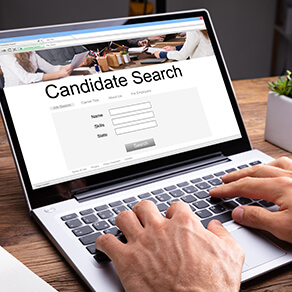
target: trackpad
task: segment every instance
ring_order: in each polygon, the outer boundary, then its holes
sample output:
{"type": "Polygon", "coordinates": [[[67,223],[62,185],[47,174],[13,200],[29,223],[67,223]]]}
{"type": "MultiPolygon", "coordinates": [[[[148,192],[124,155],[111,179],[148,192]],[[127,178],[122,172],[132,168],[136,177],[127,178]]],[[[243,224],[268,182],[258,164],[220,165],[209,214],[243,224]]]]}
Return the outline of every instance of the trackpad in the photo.
{"type": "Polygon", "coordinates": [[[231,232],[232,237],[241,245],[244,250],[245,254],[245,260],[243,268],[243,271],[245,271],[280,257],[286,255],[286,252],[281,249],[268,240],[258,234],[254,231],[244,228],[240,228],[231,232]]]}

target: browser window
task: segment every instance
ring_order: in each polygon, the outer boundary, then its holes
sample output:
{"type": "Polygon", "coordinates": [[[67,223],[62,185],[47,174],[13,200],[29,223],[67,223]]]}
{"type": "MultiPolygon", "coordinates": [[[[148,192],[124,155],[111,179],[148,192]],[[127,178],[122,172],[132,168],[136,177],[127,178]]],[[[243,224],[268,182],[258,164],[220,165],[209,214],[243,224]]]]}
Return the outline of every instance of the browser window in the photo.
{"type": "Polygon", "coordinates": [[[0,64],[4,79],[4,89],[33,189],[39,188],[62,182],[127,166],[239,138],[240,132],[202,17],[196,18],[164,21],[106,28],[94,28],[87,30],[60,32],[54,34],[23,36],[0,40],[0,64]]]}

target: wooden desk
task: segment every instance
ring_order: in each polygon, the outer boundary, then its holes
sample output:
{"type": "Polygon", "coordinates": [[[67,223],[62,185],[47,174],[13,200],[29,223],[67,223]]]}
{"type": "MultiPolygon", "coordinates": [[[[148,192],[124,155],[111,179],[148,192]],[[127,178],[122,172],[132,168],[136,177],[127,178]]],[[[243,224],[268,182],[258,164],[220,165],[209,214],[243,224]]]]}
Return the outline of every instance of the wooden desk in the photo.
{"type": "MultiPolygon", "coordinates": [[[[0,232],[0,245],[21,261],[29,268],[59,291],[89,291],[74,271],[65,261],[49,241],[36,224],[29,216],[27,207],[14,164],[1,118],[0,119],[0,232]]],[[[262,79],[246,80],[233,82],[245,123],[252,143],[254,147],[270,155],[275,158],[285,155],[292,158],[292,153],[287,152],[267,142],[263,139],[268,88],[267,87],[267,81],[276,78],[266,78],[262,79]]],[[[286,266],[242,285],[242,291],[291,291],[292,283],[292,264],[286,266]]]]}

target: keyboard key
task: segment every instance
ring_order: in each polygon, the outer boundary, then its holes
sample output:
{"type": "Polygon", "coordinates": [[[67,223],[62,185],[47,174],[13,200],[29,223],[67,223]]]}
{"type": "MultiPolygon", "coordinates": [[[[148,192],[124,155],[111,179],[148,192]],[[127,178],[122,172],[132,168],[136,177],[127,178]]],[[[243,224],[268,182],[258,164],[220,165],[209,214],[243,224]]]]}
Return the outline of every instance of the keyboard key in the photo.
{"type": "Polygon", "coordinates": [[[243,197],[240,197],[235,199],[240,205],[245,205],[250,203],[253,201],[251,199],[243,197]]]}
{"type": "Polygon", "coordinates": [[[231,168],[224,171],[227,173],[230,173],[236,171],[236,169],[235,168],[231,168]]]}
{"type": "Polygon", "coordinates": [[[260,200],[259,203],[265,207],[270,207],[275,205],[275,204],[269,201],[264,200],[260,200]]]}
{"type": "Polygon", "coordinates": [[[134,197],[129,197],[131,198],[127,198],[123,200],[124,203],[128,203],[136,201],[136,198],[134,197]]]}
{"type": "Polygon", "coordinates": [[[194,184],[204,181],[200,178],[195,178],[197,179],[189,180],[194,184]]]}
{"type": "Polygon", "coordinates": [[[211,185],[204,181],[204,182],[199,183],[195,185],[198,189],[203,190],[211,187],[211,185]]]}
{"type": "Polygon", "coordinates": [[[190,204],[188,205],[191,209],[193,213],[196,209],[193,205],[190,204]]]}
{"type": "Polygon", "coordinates": [[[69,214],[61,217],[62,220],[65,221],[73,219],[77,217],[77,214],[75,213],[71,213],[73,214],[69,214]]]}
{"type": "Polygon", "coordinates": [[[90,214],[94,212],[94,210],[92,209],[87,209],[79,212],[82,216],[90,214]]]}
{"type": "Polygon", "coordinates": [[[178,189],[176,190],[168,192],[174,197],[179,197],[184,195],[185,194],[182,190],[178,189]]]}
{"type": "Polygon", "coordinates": [[[89,235],[79,238],[79,239],[82,243],[84,245],[94,244],[97,238],[101,235],[103,234],[100,232],[95,232],[97,233],[93,233],[89,235]]]}
{"type": "Polygon", "coordinates": [[[132,210],[134,206],[139,202],[137,201],[130,203],[127,205],[129,209],[131,209],[132,210]]]}
{"type": "Polygon", "coordinates": [[[180,200],[176,198],[174,199],[173,199],[167,202],[168,205],[170,205],[174,202],[180,201],[180,200]]]}
{"type": "Polygon", "coordinates": [[[184,187],[183,190],[184,191],[187,193],[193,193],[197,191],[197,188],[195,186],[191,185],[190,186],[184,187]]]}
{"type": "Polygon", "coordinates": [[[105,211],[98,212],[97,215],[102,219],[106,219],[111,217],[115,214],[109,210],[105,210],[105,211]]]}
{"type": "Polygon", "coordinates": [[[210,210],[214,213],[216,214],[224,212],[226,210],[223,206],[219,205],[215,205],[209,208],[209,210],[210,210]]]}
{"type": "Polygon", "coordinates": [[[154,198],[150,197],[143,200],[145,200],[152,201],[155,205],[157,202],[158,201],[154,198]]]}
{"type": "Polygon", "coordinates": [[[144,199],[151,196],[151,194],[149,193],[145,193],[137,196],[141,199],[144,199]]]}
{"type": "Polygon", "coordinates": [[[109,208],[107,205],[102,205],[100,206],[93,208],[98,212],[109,208]]]}
{"type": "Polygon", "coordinates": [[[204,191],[200,191],[194,194],[197,198],[201,199],[209,197],[209,196],[208,192],[204,191]]]}
{"type": "Polygon", "coordinates": [[[188,186],[190,184],[187,182],[181,182],[183,183],[178,183],[177,186],[181,188],[184,187],[188,186]]]}
{"type": "Polygon", "coordinates": [[[239,204],[233,201],[226,201],[228,202],[224,202],[224,206],[228,209],[233,209],[237,207],[238,205],[239,207],[239,204]]]}
{"type": "Polygon", "coordinates": [[[216,198],[210,197],[206,199],[209,203],[214,205],[220,203],[222,201],[221,198],[216,198]]]}
{"type": "Polygon", "coordinates": [[[222,180],[218,178],[215,178],[208,181],[208,183],[209,183],[213,186],[217,186],[222,184],[222,180]]]}
{"type": "Polygon", "coordinates": [[[201,177],[205,180],[208,180],[213,178],[215,177],[211,174],[209,175],[201,177]]]}
{"type": "Polygon", "coordinates": [[[82,222],[78,219],[73,219],[75,220],[67,221],[66,224],[69,228],[76,228],[82,225],[82,222]]]}
{"type": "Polygon", "coordinates": [[[259,165],[257,164],[262,164],[262,162],[258,160],[250,163],[249,164],[250,166],[259,165]]]}
{"type": "Polygon", "coordinates": [[[213,214],[209,211],[205,209],[201,210],[200,210],[194,213],[201,218],[206,218],[212,215],[213,214]]]}
{"type": "Polygon", "coordinates": [[[112,234],[116,236],[120,233],[122,232],[118,229],[119,228],[113,227],[111,228],[110,228],[106,230],[104,230],[104,233],[107,234],[112,234]]]}
{"type": "Polygon", "coordinates": [[[216,177],[220,177],[226,174],[224,171],[222,171],[218,172],[214,173],[214,174],[216,177]]]}
{"type": "Polygon", "coordinates": [[[189,203],[193,202],[197,200],[193,195],[187,195],[183,197],[181,197],[181,200],[187,203],[189,203]]]}
{"type": "Polygon", "coordinates": [[[214,220],[218,220],[222,223],[228,222],[228,221],[232,220],[231,211],[228,211],[228,212],[217,215],[210,218],[205,219],[201,220],[201,222],[206,229],[210,221],[216,219],[214,220]]]}
{"type": "Polygon", "coordinates": [[[168,209],[168,205],[167,205],[164,203],[159,203],[161,204],[157,204],[157,207],[160,212],[166,211],[168,209]]]}
{"type": "Polygon", "coordinates": [[[161,194],[156,196],[156,197],[160,202],[164,202],[170,200],[171,198],[171,196],[165,193],[161,194]]]}
{"type": "Polygon", "coordinates": [[[103,264],[107,263],[111,261],[109,257],[104,253],[98,250],[96,250],[96,254],[95,254],[94,258],[99,264],[103,264]]]}
{"type": "Polygon", "coordinates": [[[123,206],[120,206],[113,208],[113,211],[117,214],[118,214],[124,211],[128,210],[126,206],[122,205],[123,206]]]}
{"type": "Polygon", "coordinates": [[[89,226],[84,226],[73,230],[72,231],[75,235],[79,237],[79,236],[83,236],[93,232],[93,229],[89,226]]]}
{"type": "Polygon", "coordinates": [[[259,203],[255,202],[251,204],[248,205],[251,206],[262,207],[259,203]]]}
{"type": "Polygon", "coordinates": [[[239,166],[236,168],[241,169],[249,167],[247,164],[244,164],[239,166]]]}
{"type": "Polygon", "coordinates": [[[94,214],[92,214],[81,218],[82,219],[84,223],[89,224],[93,223],[99,220],[98,219],[94,214]]]}
{"type": "Polygon", "coordinates": [[[169,186],[165,188],[163,188],[167,191],[175,190],[176,188],[176,186],[174,185],[170,185],[172,186],[169,186]]]}
{"type": "Polygon", "coordinates": [[[203,201],[199,201],[192,204],[198,209],[202,209],[207,207],[210,205],[208,203],[202,200],[203,201]]]}
{"type": "Polygon", "coordinates": [[[92,254],[95,254],[96,253],[96,249],[94,244],[90,245],[85,248],[92,254]]]}
{"type": "Polygon", "coordinates": [[[93,227],[97,230],[101,230],[109,228],[111,226],[105,221],[99,221],[101,222],[97,222],[93,224],[93,227]]]}
{"type": "Polygon", "coordinates": [[[163,189],[159,189],[151,192],[153,195],[157,195],[162,193],[165,191],[163,189]]]}
{"type": "Polygon", "coordinates": [[[122,201],[116,201],[109,204],[110,207],[115,207],[123,204],[122,201]]]}
{"type": "Polygon", "coordinates": [[[113,218],[109,218],[108,221],[112,224],[110,225],[116,226],[115,221],[116,221],[116,217],[111,217],[113,218]]]}

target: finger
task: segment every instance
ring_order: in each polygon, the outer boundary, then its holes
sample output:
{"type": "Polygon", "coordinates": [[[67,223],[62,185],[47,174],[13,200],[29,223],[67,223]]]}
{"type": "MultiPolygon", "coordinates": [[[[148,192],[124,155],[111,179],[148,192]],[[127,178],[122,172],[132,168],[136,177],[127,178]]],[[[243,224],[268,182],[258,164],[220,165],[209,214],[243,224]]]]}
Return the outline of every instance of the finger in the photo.
{"type": "Polygon", "coordinates": [[[237,181],[231,182],[231,183],[219,186],[209,191],[210,196],[218,198],[223,198],[243,196],[244,197],[256,199],[264,199],[275,203],[279,202],[280,204],[281,199],[288,189],[292,187],[292,179],[284,177],[272,178],[256,178],[246,177],[237,181]]]}
{"type": "Polygon", "coordinates": [[[143,230],[143,227],[137,217],[135,213],[131,211],[123,211],[117,216],[116,220],[116,224],[120,229],[126,237],[128,241],[134,239],[141,230],[143,230]]]}
{"type": "Polygon", "coordinates": [[[151,223],[155,221],[157,222],[161,222],[165,219],[164,218],[159,212],[159,211],[153,202],[146,200],[145,200],[138,203],[134,206],[133,211],[136,215],[139,220],[140,220],[144,227],[151,223]]]}
{"type": "Polygon", "coordinates": [[[207,229],[208,230],[217,236],[222,239],[231,239],[232,237],[228,231],[224,228],[220,221],[216,220],[213,220],[209,222],[207,229]]]}
{"type": "Polygon", "coordinates": [[[260,178],[277,177],[282,177],[280,176],[288,177],[292,177],[292,173],[283,169],[280,169],[276,167],[269,165],[256,165],[256,166],[240,169],[242,170],[232,172],[226,175],[222,176],[222,179],[224,183],[230,183],[230,182],[238,180],[245,177],[256,177],[260,178]]]}
{"type": "Polygon", "coordinates": [[[116,221],[115,221],[117,226],[123,233],[127,239],[129,241],[133,240],[137,235],[139,232],[143,230],[143,228],[135,213],[131,211],[123,211],[116,217],[116,221]]]}
{"type": "Polygon", "coordinates": [[[95,244],[96,249],[97,249],[103,252],[113,261],[115,261],[117,257],[121,257],[124,251],[125,245],[114,236],[115,235],[109,234],[106,234],[99,236],[96,241],[95,244]]]}
{"type": "Polygon", "coordinates": [[[292,160],[287,157],[283,157],[279,158],[269,163],[268,165],[291,171],[292,169],[292,160]]]}
{"type": "Polygon", "coordinates": [[[232,213],[232,216],[235,222],[250,227],[263,230],[269,231],[273,233],[275,233],[275,229],[279,228],[279,222],[274,218],[278,216],[278,212],[275,213],[267,210],[261,207],[251,206],[242,206],[235,208],[232,213]]]}
{"type": "Polygon", "coordinates": [[[181,213],[191,213],[193,215],[192,211],[188,204],[184,203],[180,201],[175,201],[177,202],[173,202],[169,208],[167,209],[166,214],[166,218],[173,218],[175,216],[180,216],[181,213]]]}

